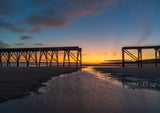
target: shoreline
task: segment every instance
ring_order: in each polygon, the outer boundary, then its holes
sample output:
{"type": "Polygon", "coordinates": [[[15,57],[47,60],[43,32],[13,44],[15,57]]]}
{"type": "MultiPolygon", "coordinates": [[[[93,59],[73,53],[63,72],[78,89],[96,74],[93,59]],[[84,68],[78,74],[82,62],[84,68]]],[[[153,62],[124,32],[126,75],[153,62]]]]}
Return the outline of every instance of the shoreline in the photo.
{"type": "Polygon", "coordinates": [[[30,68],[22,67],[1,67],[0,70],[0,105],[2,102],[6,102],[8,100],[20,98],[22,98],[28,95],[30,95],[30,92],[34,91],[35,92],[43,85],[42,83],[46,82],[52,78],[52,77],[57,76],[63,74],[71,73],[80,70],[80,67],[35,67],[28,67],[30,68]]]}

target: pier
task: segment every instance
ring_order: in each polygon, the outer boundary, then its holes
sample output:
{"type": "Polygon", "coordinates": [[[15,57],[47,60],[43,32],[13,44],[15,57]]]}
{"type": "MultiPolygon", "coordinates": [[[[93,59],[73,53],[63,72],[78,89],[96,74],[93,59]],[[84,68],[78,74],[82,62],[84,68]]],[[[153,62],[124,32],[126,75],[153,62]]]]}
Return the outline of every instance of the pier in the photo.
{"type": "Polygon", "coordinates": [[[157,67],[158,59],[160,59],[160,46],[129,46],[131,47],[127,46],[129,47],[122,47],[122,66],[124,67],[126,62],[125,61],[125,54],[129,56],[134,60],[136,61],[134,62],[137,62],[139,68],[141,66],[142,68],[142,62],[143,64],[142,60],[143,62],[142,55],[142,50],[145,49],[153,49],[155,52],[155,59],[154,57],[155,61],[155,64],[157,67]],[[130,52],[129,50],[137,50],[137,56],[130,52]],[[158,55],[159,53],[159,57],[158,55]]]}
{"type": "Polygon", "coordinates": [[[62,51],[63,53],[63,59],[62,64],[63,66],[67,65],[70,66],[71,64],[71,60],[75,61],[73,63],[77,66],[82,66],[82,48],[80,48],[77,46],[73,46],[71,47],[52,47],[34,48],[0,48],[0,66],[2,67],[3,62],[5,62],[7,63],[7,67],[9,67],[11,62],[11,58],[12,58],[12,62],[16,62],[17,63],[17,67],[19,67],[20,59],[23,59],[25,62],[27,67],[29,67],[29,64],[31,61],[35,63],[37,65],[35,66],[40,66],[42,62],[42,57],[45,58],[46,62],[45,60],[47,66],[52,66],[53,63],[56,63],[56,66],[58,66],[60,65],[59,60],[59,52],[62,51]]]}

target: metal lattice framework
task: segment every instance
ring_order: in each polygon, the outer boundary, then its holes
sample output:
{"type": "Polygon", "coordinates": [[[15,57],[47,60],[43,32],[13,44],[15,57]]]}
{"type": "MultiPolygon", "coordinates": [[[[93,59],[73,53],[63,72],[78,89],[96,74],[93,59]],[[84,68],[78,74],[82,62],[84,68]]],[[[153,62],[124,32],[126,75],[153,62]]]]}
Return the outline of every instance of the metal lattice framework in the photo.
{"type": "Polygon", "coordinates": [[[63,51],[64,53],[63,61],[63,65],[64,67],[67,62],[69,67],[70,65],[70,59],[72,59],[76,65],[76,66],[80,65],[81,67],[82,63],[82,49],[76,46],[77,47],[54,47],[36,48],[1,48],[0,51],[0,65],[1,67],[3,62],[7,62],[7,66],[10,66],[11,61],[11,57],[17,64],[17,67],[19,67],[20,59],[24,59],[26,63],[27,68],[28,67],[31,60],[34,62],[35,62],[36,66],[40,66],[42,62],[42,57],[44,57],[46,61],[45,60],[47,67],[50,63],[50,66],[52,66],[52,63],[56,63],[57,66],[59,66],[59,51],[63,51]],[[74,53],[72,52],[76,52],[76,54],[74,53]],[[1,59],[4,58],[3,60],[1,59]]]}
{"type": "Polygon", "coordinates": [[[122,50],[122,64],[124,68],[125,64],[125,54],[129,56],[138,63],[138,67],[141,66],[142,68],[142,60],[143,62],[142,55],[142,49],[154,49],[155,51],[155,65],[157,66],[158,61],[157,63],[158,59],[160,59],[160,46],[133,46],[131,47],[123,47],[122,50]],[[136,56],[128,50],[137,50],[138,54],[137,56],[136,56]],[[158,55],[158,51],[159,53],[159,58],[158,55]]]}

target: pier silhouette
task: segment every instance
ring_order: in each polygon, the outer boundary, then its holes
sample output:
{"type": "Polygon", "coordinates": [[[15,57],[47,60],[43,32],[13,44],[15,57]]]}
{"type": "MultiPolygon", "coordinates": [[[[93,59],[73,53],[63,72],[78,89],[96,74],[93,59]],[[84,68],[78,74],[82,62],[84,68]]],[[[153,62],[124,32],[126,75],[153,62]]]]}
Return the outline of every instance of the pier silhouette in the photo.
{"type": "Polygon", "coordinates": [[[125,63],[125,54],[126,54],[131,57],[131,58],[137,62],[139,68],[141,66],[142,68],[142,60],[143,62],[142,55],[142,49],[154,49],[155,51],[155,64],[157,67],[158,59],[160,59],[160,46],[129,46],[125,47],[122,47],[122,64],[124,68],[126,62],[127,63],[126,61],[125,63]],[[138,54],[137,56],[136,56],[128,50],[137,50],[138,54]],[[158,54],[159,52],[159,56],[158,58],[158,54]]]}
{"type": "Polygon", "coordinates": [[[11,57],[17,63],[17,67],[19,67],[19,62],[21,58],[24,58],[26,63],[27,68],[28,67],[31,60],[33,60],[35,62],[36,66],[40,66],[41,64],[42,57],[44,56],[46,61],[46,65],[48,66],[49,62],[51,67],[54,60],[55,63],[56,61],[56,65],[59,66],[59,56],[58,52],[61,51],[65,52],[64,53],[63,61],[63,65],[64,67],[67,62],[69,67],[70,65],[70,59],[72,59],[73,60],[75,65],[77,66],[82,65],[82,48],[80,48],[77,46],[72,46],[70,47],[52,47],[34,48],[1,48],[0,51],[0,65],[2,68],[2,63],[3,63],[2,59],[3,57],[5,61],[3,62],[7,62],[7,67],[9,67],[11,62],[11,57]],[[75,51],[76,53],[76,54],[72,52],[75,51]]]}

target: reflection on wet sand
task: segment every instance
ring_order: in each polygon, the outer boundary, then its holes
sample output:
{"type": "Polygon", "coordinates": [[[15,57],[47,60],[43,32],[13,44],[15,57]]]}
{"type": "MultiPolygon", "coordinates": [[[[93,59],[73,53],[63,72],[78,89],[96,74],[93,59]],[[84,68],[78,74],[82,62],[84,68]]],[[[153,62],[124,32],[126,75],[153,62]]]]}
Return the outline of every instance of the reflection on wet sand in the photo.
{"type": "Polygon", "coordinates": [[[112,68],[98,67],[93,68],[97,71],[98,71],[105,74],[106,73],[108,77],[114,78],[115,79],[122,83],[124,87],[128,87],[134,89],[145,89],[156,90],[160,90],[160,72],[159,68],[153,67],[136,68],[131,68],[133,67],[127,68],[112,68]]]}
{"type": "Polygon", "coordinates": [[[75,113],[133,113],[137,112],[144,113],[149,113],[153,112],[156,113],[160,112],[160,93],[159,91],[139,89],[132,89],[127,87],[123,87],[123,84],[112,76],[111,74],[102,73],[95,71],[91,66],[80,71],[69,74],[61,75],[57,77],[53,77],[51,80],[46,83],[45,82],[46,86],[39,89],[39,94],[35,95],[31,95],[26,97],[22,99],[18,99],[6,102],[7,103],[0,104],[0,113],[7,113],[11,112],[18,113],[75,113]]]}

